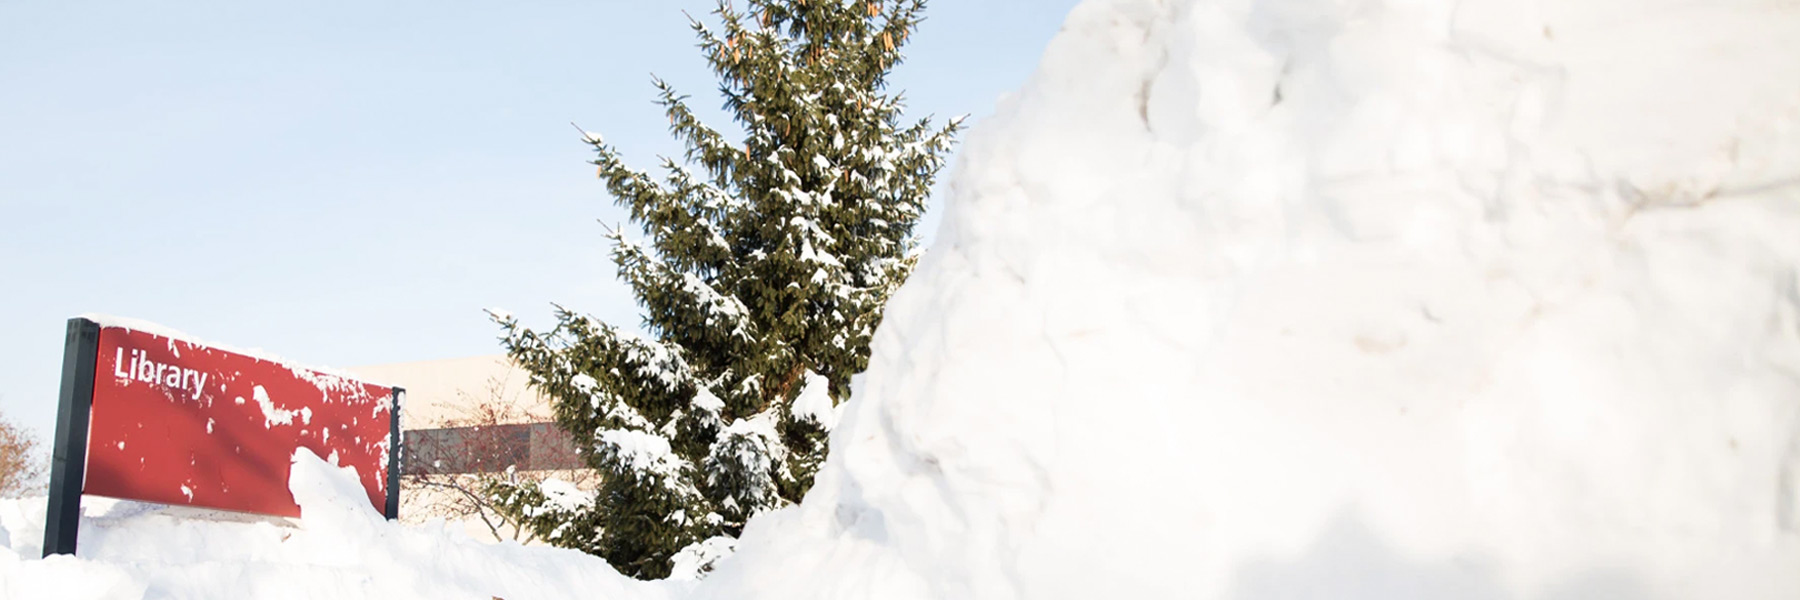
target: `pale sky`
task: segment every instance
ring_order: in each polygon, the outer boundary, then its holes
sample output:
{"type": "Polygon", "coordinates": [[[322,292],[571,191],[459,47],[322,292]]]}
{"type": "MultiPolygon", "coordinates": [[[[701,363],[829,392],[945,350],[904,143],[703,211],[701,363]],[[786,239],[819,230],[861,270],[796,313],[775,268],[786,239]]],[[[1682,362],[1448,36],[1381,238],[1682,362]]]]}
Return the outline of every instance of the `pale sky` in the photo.
{"type": "MultiPolygon", "coordinates": [[[[51,439],[66,318],[92,312],[144,319],[233,346],[257,348],[310,365],[354,366],[499,353],[497,331],[480,309],[504,306],[532,326],[549,325],[552,301],[628,326],[638,322],[628,290],[615,281],[598,220],[626,221],[598,180],[571,121],[602,134],[641,167],[653,166],[657,154],[678,155],[648,81],[654,72],[692,96],[695,108],[717,109],[716,83],[705,69],[682,11],[706,18],[709,1],[467,2],[435,1],[156,1],[8,0],[0,4],[0,412],[51,439]]],[[[1074,0],[936,0],[891,82],[909,97],[909,116],[970,114],[977,127],[1001,95],[1023,83],[1074,0]]]]}

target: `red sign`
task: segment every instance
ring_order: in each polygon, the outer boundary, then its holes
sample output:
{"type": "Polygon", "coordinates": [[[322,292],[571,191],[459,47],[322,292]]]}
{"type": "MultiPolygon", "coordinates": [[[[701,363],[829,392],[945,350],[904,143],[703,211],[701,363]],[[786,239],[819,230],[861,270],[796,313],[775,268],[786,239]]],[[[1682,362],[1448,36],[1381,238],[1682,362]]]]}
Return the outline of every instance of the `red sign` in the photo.
{"type": "Polygon", "coordinates": [[[287,487],[291,458],[297,448],[307,448],[334,464],[355,466],[371,503],[381,511],[387,506],[394,396],[391,388],[122,327],[101,326],[94,380],[84,493],[154,502],[298,517],[299,511],[287,487]]]}

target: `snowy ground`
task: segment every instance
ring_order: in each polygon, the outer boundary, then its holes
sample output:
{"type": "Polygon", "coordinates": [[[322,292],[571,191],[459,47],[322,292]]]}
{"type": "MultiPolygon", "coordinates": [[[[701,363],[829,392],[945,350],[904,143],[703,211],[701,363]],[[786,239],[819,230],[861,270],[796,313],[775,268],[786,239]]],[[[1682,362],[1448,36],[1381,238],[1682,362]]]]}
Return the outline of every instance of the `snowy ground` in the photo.
{"type": "Polygon", "coordinates": [[[454,525],[403,526],[383,520],[371,506],[355,477],[306,453],[296,458],[291,485],[303,513],[295,522],[246,518],[233,521],[204,520],[143,504],[87,498],[77,558],[59,556],[39,561],[45,505],[42,498],[0,501],[0,541],[10,552],[0,551],[0,598],[89,598],[100,599],[175,598],[482,598],[664,598],[686,583],[643,583],[620,576],[602,560],[575,551],[478,542],[454,525]]]}
{"type": "Polygon", "coordinates": [[[870,364],[832,437],[832,456],[804,504],[753,520],[734,555],[700,585],[622,582],[600,562],[564,552],[471,544],[437,532],[388,527],[330,501],[325,479],[296,487],[316,508],[296,531],[234,526],[185,551],[180,528],[145,520],[91,543],[84,559],[31,560],[31,518],[5,516],[13,557],[0,553],[6,597],[99,597],[107,585],[156,597],[232,598],[245,589],[312,597],[1095,598],[1800,598],[1800,5],[1786,1],[1089,0],[1072,14],[1032,81],[966,142],[939,241],[890,307],[870,364]],[[95,585],[94,593],[51,593],[49,585],[95,585]]]}

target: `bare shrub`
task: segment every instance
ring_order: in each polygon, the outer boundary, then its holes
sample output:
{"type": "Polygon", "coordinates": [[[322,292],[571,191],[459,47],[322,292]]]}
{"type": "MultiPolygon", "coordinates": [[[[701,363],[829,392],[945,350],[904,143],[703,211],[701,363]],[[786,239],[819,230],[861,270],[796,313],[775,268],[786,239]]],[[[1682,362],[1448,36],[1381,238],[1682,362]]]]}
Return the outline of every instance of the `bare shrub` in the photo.
{"type": "Polygon", "coordinates": [[[579,489],[590,490],[598,484],[598,473],[584,464],[562,430],[534,415],[518,394],[510,393],[503,381],[491,378],[481,394],[458,393],[458,402],[450,408],[452,415],[433,424],[436,428],[408,431],[402,484],[413,494],[406,518],[441,518],[451,521],[478,521],[497,540],[509,539],[523,543],[538,541],[534,531],[498,509],[488,491],[499,485],[540,484],[552,478],[567,481],[579,489]]]}
{"type": "Polygon", "coordinates": [[[12,497],[37,493],[43,491],[49,456],[40,453],[41,443],[29,430],[15,424],[0,413],[0,497],[12,497]]]}

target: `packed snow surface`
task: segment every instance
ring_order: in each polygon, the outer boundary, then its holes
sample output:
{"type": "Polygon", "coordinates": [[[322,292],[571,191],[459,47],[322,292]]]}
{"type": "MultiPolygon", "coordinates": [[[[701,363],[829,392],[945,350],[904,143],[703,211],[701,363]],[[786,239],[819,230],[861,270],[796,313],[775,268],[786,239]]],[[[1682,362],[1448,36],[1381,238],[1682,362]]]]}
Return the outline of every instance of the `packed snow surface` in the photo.
{"type": "MultiPolygon", "coordinates": [[[[18,559],[0,553],[4,590],[60,579],[163,596],[225,598],[262,584],[312,597],[1085,598],[1793,599],[1800,596],[1800,5],[1790,1],[1438,0],[1091,0],[1073,12],[1031,81],[966,140],[938,241],[890,305],[869,365],[832,429],[832,453],[804,504],[753,519],[732,555],[698,585],[624,583],[597,561],[553,551],[473,544],[375,522],[369,509],[308,492],[297,544],[266,530],[195,553],[174,534],[84,537],[83,558],[30,559],[30,532],[8,528],[18,559]]],[[[683,559],[687,569],[730,546],[722,541],[683,559]]]]}

